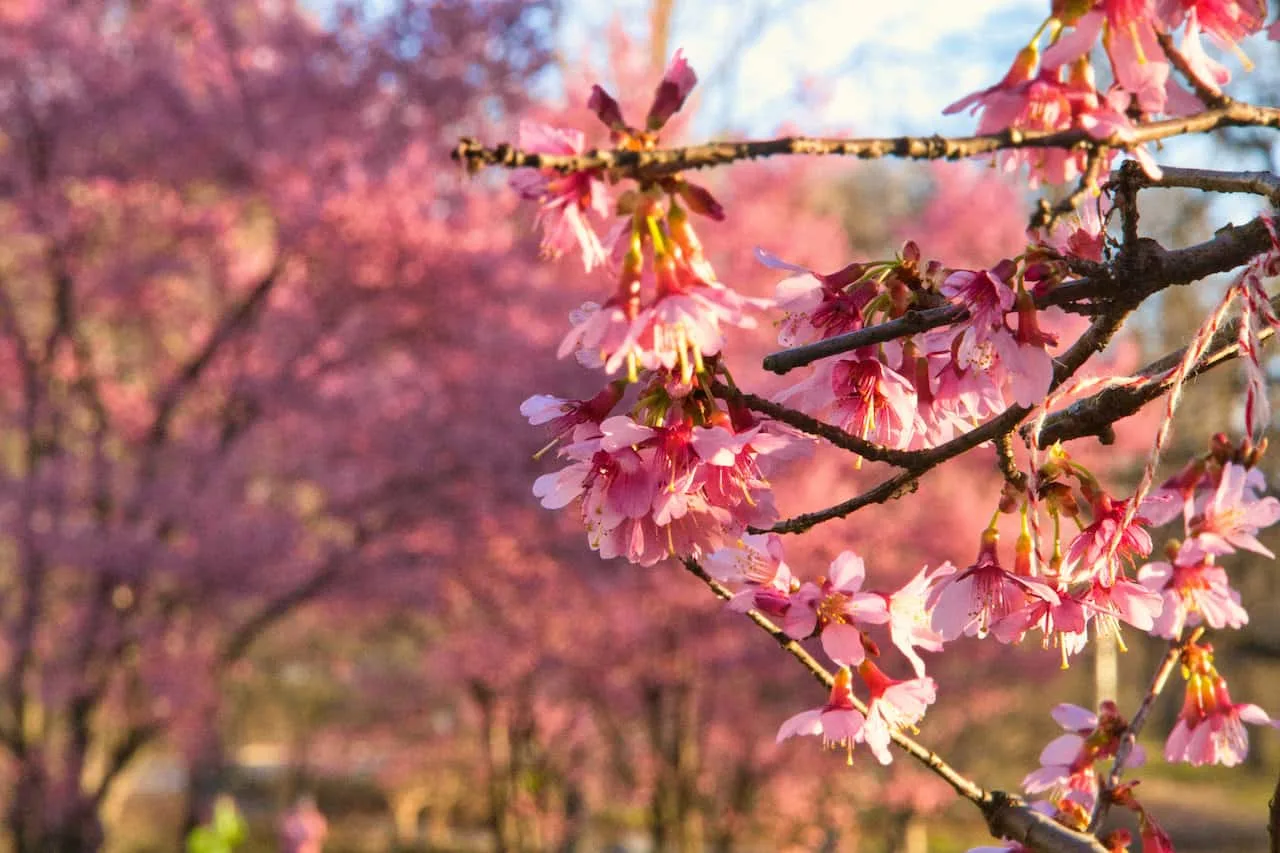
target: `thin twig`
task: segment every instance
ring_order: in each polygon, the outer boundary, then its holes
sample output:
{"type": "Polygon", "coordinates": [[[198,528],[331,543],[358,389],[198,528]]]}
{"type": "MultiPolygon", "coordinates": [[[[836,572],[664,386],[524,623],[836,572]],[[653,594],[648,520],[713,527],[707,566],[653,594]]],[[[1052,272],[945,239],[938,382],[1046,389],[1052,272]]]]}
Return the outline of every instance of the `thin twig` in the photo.
{"type": "MultiPolygon", "coordinates": [[[[766,529],[751,528],[751,532],[800,533],[828,520],[845,517],[868,505],[887,502],[914,491],[921,476],[940,464],[988,441],[995,440],[1013,431],[1034,409],[1015,405],[986,423],[935,448],[919,451],[915,461],[903,471],[858,496],[822,510],[797,516],[781,521],[766,529]]],[[[1105,313],[1094,320],[1087,329],[1057,361],[1049,390],[1056,388],[1072,376],[1093,355],[1103,350],[1137,303],[1116,301],[1105,313]]]]}
{"type": "Polygon", "coordinates": [[[801,431],[824,439],[833,445],[871,461],[885,462],[901,467],[906,467],[918,462],[922,456],[922,451],[904,451],[878,445],[797,410],[787,407],[754,394],[747,393],[717,381],[712,383],[711,390],[718,397],[740,403],[748,408],[801,431]]]}
{"type": "MultiPolygon", "coordinates": [[[[1136,413],[1146,405],[1161,397],[1172,387],[1174,370],[1186,354],[1185,346],[1144,366],[1134,375],[1151,378],[1142,384],[1107,388],[1048,416],[1039,434],[1037,445],[1042,449],[1058,442],[1089,436],[1098,436],[1105,444],[1114,439],[1113,424],[1136,413]]],[[[1240,319],[1234,318],[1223,325],[1210,341],[1207,351],[1188,374],[1188,378],[1194,378],[1239,356],[1238,336],[1240,319]]],[[[1264,343],[1274,338],[1275,330],[1268,326],[1258,330],[1259,341],[1264,343]]],[[[1274,310],[1280,311],[1280,295],[1269,301],[1274,310]]]]}
{"type": "Polygon", "coordinates": [[[1185,188],[1218,193],[1242,193],[1262,196],[1274,204],[1280,204],[1280,176],[1268,171],[1227,171],[1161,166],[1161,177],[1157,179],[1143,173],[1134,177],[1142,188],[1185,188]]]}
{"type": "Polygon", "coordinates": [[[968,317],[968,310],[956,305],[947,305],[918,311],[909,311],[901,317],[861,329],[837,335],[811,343],[776,352],[765,357],[763,364],[765,369],[778,374],[783,374],[821,359],[863,347],[901,338],[943,326],[962,321],[968,317]]]}
{"type": "Polygon", "coordinates": [[[1013,449],[1012,433],[1006,433],[997,438],[993,443],[996,449],[997,467],[1006,482],[1020,491],[1026,488],[1027,482],[1027,475],[1018,468],[1013,449]]]}
{"type": "Polygon", "coordinates": [[[1166,653],[1153,675],[1152,679],[1135,714],[1124,731],[1112,766],[1099,794],[1089,826],[1094,832],[1104,819],[1110,806],[1110,794],[1118,785],[1126,764],[1131,756],[1138,737],[1156,701],[1178,663],[1184,648],[1198,639],[1203,633],[1203,628],[1199,628],[1185,641],[1179,637],[1172,640],[1166,653]]]}
{"type": "Polygon", "coordinates": [[[1086,168],[1075,189],[1068,195],[1053,205],[1046,199],[1041,199],[1028,224],[1029,229],[1051,229],[1061,217],[1071,214],[1086,196],[1099,193],[1098,178],[1107,159],[1108,150],[1105,145],[1089,150],[1086,168]]]}
{"type": "Polygon", "coordinates": [[[1232,100],[1215,86],[1201,77],[1174,44],[1172,36],[1167,33],[1156,31],[1156,39],[1174,67],[1187,81],[1197,96],[1207,107],[1214,108],[1226,107],[1232,100]]]}
{"type": "Polygon", "coordinates": [[[1280,109],[1236,101],[1189,116],[1139,124],[1122,140],[1118,135],[1100,140],[1082,129],[1051,132],[1008,129],[998,133],[965,137],[945,137],[815,138],[799,136],[740,142],[715,142],[676,148],[644,150],[593,150],[577,155],[555,155],[527,152],[505,143],[489,148],[470,138],[461,139],[451,155],[471,172],[486,167],[551,169],[563,173],[604,170],[642,180],[659,178],[685,170],[707,168],[744,160],[783,155],[850,156],[865,159],[892,157],[920,160],[959,159],[1011,149],[1096,149],[1102,147],[1125,150],[1150,142],[1192,133],[1203,133],[1224,127],[1241,126],[1280,127],[1280,109]]]}

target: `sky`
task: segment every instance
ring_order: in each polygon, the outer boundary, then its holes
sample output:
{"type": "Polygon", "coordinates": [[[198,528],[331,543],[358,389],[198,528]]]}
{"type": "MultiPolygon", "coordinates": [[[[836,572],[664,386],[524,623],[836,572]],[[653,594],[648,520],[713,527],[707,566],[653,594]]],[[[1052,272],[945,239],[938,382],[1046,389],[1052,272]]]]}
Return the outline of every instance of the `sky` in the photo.
{"type": "MultiPolygon", "coordinates": [[[[906,133],[961,132],[972,124],[971,120],[941,117],[941,109],[969,92],[993,84],[1006,70],[1011,57],[1040,22],[1048,4],[1037,0],[907,0],[898,4],[874,0],[744,0],[735,2],[676,2],[670,48],[682,47],[706,85],[705,131],[730,127],[750,133],[767,133],[795,116],[800,91],[822,99],[821,119],[827,126],[872,135],[906,133]]],[[[603,47],[592,40],[615,15],[638,37],[647,37],[649,1],[636,0],[608,5],[570,1],[561,38],[568,56],[603,47]]]]}
{"type": "MultiPolygon", "coordinates": [[[[761,137],[773,135],[790,123],[789,132],[875,136],[973,133],[977,120],[968,114],[942,116],[946,105],[998,81],[1047,13],[1048,0],[672,0],[674,13],[668,53],[682,47],[700,78],[694,137],[711,138],[725,133],[761,137]]],[[[564,0],[557,40],[565,66],[581,60],[596,68],[606,68],[608,45],[600,35],[616,20],[642,45],[648,43],[651,0],[616,0],[606,5],[585,0],[564,0]]],[[[1174,140],[1155,153],[1165,165],[1202,165],[1208,157],[1230,168],[1208,138],[1174,140]]],[[[1227,217],[1240,222],[1254,215],[1253,205],[1224,200],[1220,205],[1227,217]]],[[[533,84],[540,94],[557,96],[558,82],[553,77],[533,84]]],[[[1233,86],[1249,85],[1236,60],[1224,56],[1233,73],[1233,86]]],[[[300,0],[326,17],[336,0],[300,0]]],[[[391,7],[397,0],[364,0],[368,10],[391,7]]],[[[1257,59],[1262,49],[1256,37],[1243,46],[1257,59]]],[[[1247,92],[1265,102],[1270,93],[1247,92]]],[[[1241,168],[1259,168],[1263,163],[1239,163],[1241,168]]]]}

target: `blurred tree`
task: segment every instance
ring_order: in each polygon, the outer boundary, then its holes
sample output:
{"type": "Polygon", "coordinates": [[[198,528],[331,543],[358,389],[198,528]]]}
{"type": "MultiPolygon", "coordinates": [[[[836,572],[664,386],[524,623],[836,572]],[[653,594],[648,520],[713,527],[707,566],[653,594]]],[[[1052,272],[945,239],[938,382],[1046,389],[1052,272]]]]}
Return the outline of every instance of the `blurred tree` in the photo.
{"type": "Polygon", "coordinates": [[[486,335],[445,322],[462,311],[472,324],[493,322],[485,305],[527,282],[526,270],[491,263],[511,244],[503,208],[484,198],[462,197],[442,164],[449,138],[477,128],[475,116],[508,117],[546,61],[548,2],[403,2],[375,20],[342,5],[331,30],[289,0],[153,0],[147,3],[36,1],[0,4],[0,375],[0,596],[0,743],[4,751],[6,825],[15,851],[84,851],[101,845],[98,807],[139,751],[160,737],[215,763],[220,676],[268,629],[305,602],[339,591],[355,602],[388,594],[426,599],[425,572],[467,527],[450,509],[458,472],[444,469],[431,431],[471,401],[441,397],[446,379],[473,359],[465,337],[486,335]]]}

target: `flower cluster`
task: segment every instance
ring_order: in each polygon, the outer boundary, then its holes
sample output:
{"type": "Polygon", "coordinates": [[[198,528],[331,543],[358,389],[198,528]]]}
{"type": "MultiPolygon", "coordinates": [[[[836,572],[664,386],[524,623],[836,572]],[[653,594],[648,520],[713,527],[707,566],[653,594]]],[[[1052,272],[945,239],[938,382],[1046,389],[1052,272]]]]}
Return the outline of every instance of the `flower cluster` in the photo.
{"type": "Polygon", "coordinates": [[[823,651],[840,669],[827,705],[801,713],[781,725],[779,741],[796,734],[821,734],[826,742],[847,748],[851,757],[854,743],[865,743],[881,763],[891,763],[888,747],[893,733],[915,724],[935,698],[936,688],[916,650],[942,651],[943,638],[931,629],[925,602],[936,581],[955,569],[948,564],[931,572],[925,568],[895,593],[863,590],[866,574],[864,560],[852,551],[843,552],[832,561],[826,575],[805,583],[796,578],[784,560],[781,539],[776,535],[743,537],[737,544],[713,555],[706,562],[706,568],[719,580],[737,588],[728,606],[736,610],[755,609],[778,621],[786,635],[799,641],[818,636],[823,651]],[[914,667],[916,679],[897,680],[885,675],[871,659],[880,657],[880,646],[869,636],[873,626],[887,627],[890,641],[914,667]],[[852,694],[850,672],[855,668],[871,693],[866,711],[856,708],[852,694]]]}
{"type": "Polygon", "coordinates": [[[1271,719],[1258,705],[1232,702],[1225,679],[1214,668],[1212,647],[1191,641],[1184,647],[1181,657],[1183,673],[1187,682],[1183,707],[1165,746],[1165,759],[1170,762],[1184,761],[1193,765],[1218,764],[1229,767],[1239,764],[1247,755],[1249,740],[1243,724],[1275,726],[1280,724],[1271,719]]]}
{"type": "MultiPolygon", "coordinates": [[[[952,103],[944,112],[979,111],[978,133],[1083,131],[1098,140],[1129,144],[1137,140],[1133,123],[1159,117],[1186,115],[1204,107],[1200,99],[1180,86],[1172,71],[1177,61],[1187,70],[1200,97],[1219,97],[1230,73],[1205,50],[1201,35],[1238,54],[1237,41],[1263,28],[1266,6],[1258,0],[1244,2],[1209,0],[1088,0],[1054,3],[1052,13],[997,84],[952,103]],[[1099,91],[1090,53],[1099,40],[1104,47],[1114,85],[1099,91]],[[1044,33],[1049,33],[1049,45],[1043,51],[1039,44],[1044,33]],[[1171,36],[1181,29],[1181,41],[1175,46],[1171,36]]],[[[1013,171],[1028,164],[1033,182],[1066,183],[1086,171],[1085,152],[1063,148],[1020,148],[1001,153],[997,158],[1004,170],[1013,171]]],[[[1158,175],[1159,169],[1141,145],[1131,149],[1148,173],[1158,175]]]]}
{"type": "MultiPolygon", "coordinates": [[[[1052,244],[1038,240],[1022,255],[983,270],[947,269],[938,261],[922,262],[919,248],[911,241],[891,260],[852,264],[834,273],[823,274],[788,263],[760,250],[757,255],[767,265],[794,273],[776,286],[776,305],[785,312],[778,339],[784,347],[810,343],[904,316],[910,310],[951,305],[963,310],[962,318],[950,325],[876,345],[867,345],[821,362],[810,376],[778,395],[777,399],[878,445],[896,449],[932,447],[954,438],[1012,404],[1032,407],[1044,399],[1053,378],[1053,361],[1049,351],[1057,338],[1044,330],[1035,298],[1060,283],[1066,269],[1049,261],[1059,256],[1052,244]]],[[[1076,239],[1100,239],[1101,223],[1094,219],[1091,234],[1080,225],[1072,232],[1076,239]]]]}
{"type": "Polygon", "coordinates": [[[1164,599],[1164,607],[1151,632],[1171,639],[1180,635],[1185,627],[1240,628],[1249,621],[1238,592],[1231,587],[1225,570],[1217,564],[1217,559],[1241,549],[1274,558],[1274,554],[1255,537],[1259,530],[1280,521],[1280,499],[1261,496],[1266,484],[1256,464],[1264,447],[1254,447],[1248,440],[1233,448],[1224,435],[1215,436],[1209,453],[1193,461],[1155,490],[1143,503],[1142,513],[1158,526],[1181,516],[1185,539],[1171,541],[1166,548],[1167,561],[1150,562],[1139,571],[1139,581],[1164,599]]]}
{"type": "MultiPolygon", "coordinates": [[[[554,254],[576,243],[587,267],[611,266],[616,276],[616,291],[601,303],[587,303],[571,317],[572,325],[560,347],[561,357],[574,353],[582,364],[612,374],[626,372],[589,400],[566,400],[543,394],[528,399],[521,410],[531,422],[549,428],[553,446],[568,465],[535,481],[534,494],[551,510],[577,503],[592,548],[605,557],[619,556],[647,566],[668,557],[701,558],[736,540],[750,526],[771,523],[777,517],[764,470],[766,458],[794,444],[794,435],[741,409],[728,408],[711,394],[710,384],[719,374],[724,327],[753,327],[750,311],[768,304],[742,297],[717,280],[690,218],[690,212],[719,220],[724,213],[710,193],[677,174],[660,176],[609,201],[603,172],[588,170],[564,175],[548,169],[517,172],[512,183],[526,197],[537,200],[548,252],[554,254]],[[586,218],[589,211],[618,215],[609,237],[602,240],[586,218]],[[630,387],[640,389],[632,407],[619,414],[630,387]]],[[[642,130],[628,125],[616,100],[596,85],[587,104],[608,128],[614,146],[638,151],[656,146],[659,131],[684,104],[697,78],[678,51],[656,90],[642,130]]],[[[580,133],[526,126],[521,142],[533,151],[580,153],[583,145],[580,133]]]]}
{"type": "Polygon", "coordinates": [[[842,666],[836,674],[828,702],[821,707],[801,712],[783,723],[776,736],[779,742],[795,735],[815,735],[823,737],[824,746],[844,748],[851,765],[853,746],[858,743],[864,743],[881,764],[889,764],[893,760],[889,748],[894,734],[919,722],[936,697],[936,688],[931,678],[920,678],[902,681],[889,678],[869,660],[864,660],[857,668],[860,677],[869,690],[870,700],[862,711],[852,692],[850,668],[842,666]]]}
{"type": "MultiPolygon", "coordinates": [[[[1023,788],[1029,794],[1047,794],[1052,801],[1071,800],[1090,812],[1096,804],[1099,793],[1098,762],[1115,757],[1128,724],[1120,715],[1114,701],[1103,701],[1097,715],[1073,704],[1060,704],[1050,714],[1066,732],[1049,743],[1040,754],[1041,767],[1023,779],[1023,788]]],[[[1145,756],[1140,746],[1135,745],[1127,766],[1136,767],[1144,763],[1145,756]]]]}
{"type": "Polygon", "coordinates": [[[577,500],[590,545],[606,559],[620,556],[640,565],[652,565],[669,556],[699,558],[720,548],[751,525],[769,524],[777,515],[761,467],[765,457],[792,444],[790,435],[771,431],[769,423],[746,426],[727,417],[695,418],[682,406],[672,406],[663,417],[647,425],[626,414],[608,417],[591,429],[585,424],[576,425],[577,439],[559,451],[570,463],[558,472],[538,477],[533,488],[545,508],[559,509],[577,500]]]}
{"type": "MultiPolygon", "coordinates": [[[[1034,803],[1036,810],[1075,831],[1084,831],[1090,824],[1101,793],[1099,763],[1116,757],[1130,724],[1119,714],[1114,701],[1101,702],[1097,715],[1076,705],[1061,704],[1050,713],[1067,733],[1051,741],[1040,754],[1041,767],[1023,779],[1023,787],[1029,795],[1043,794],[1048,798],[1034,803]]],[[[1138,782],[1120,784],[1106,792],[1109,801],[1134,812],[1138,818],[1143,853],[1171,853],[1173,848],[1167,835],[1138,800],[1135,792],[1138,782]]],[[[1115,829],[1102,839],[1107,850],[1127,851],[1133,838],[1127,830],[1115,829]]],[[[971,848],[968,853],[1022,853],[1032,850],[1016,841],[1002,845],[971,848]]],[[[1140,766],[1146,760],[1141,747],[1133,744],[1127,760],[1130,767],[1140,766]]]]}

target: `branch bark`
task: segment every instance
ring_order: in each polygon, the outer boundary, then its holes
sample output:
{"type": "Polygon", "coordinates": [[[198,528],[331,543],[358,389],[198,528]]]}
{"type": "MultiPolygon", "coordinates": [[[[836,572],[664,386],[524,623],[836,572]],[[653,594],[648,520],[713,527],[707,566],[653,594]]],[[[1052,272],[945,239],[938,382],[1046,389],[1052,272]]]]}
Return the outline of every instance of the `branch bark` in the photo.
{"type": "Polygon", "coordinates": [[[1082,130],[1047,132],[1007,130],[998,133],[963,137],[920,137],[818,138],[799,136],[740,142],[715,142],[675,148],[646,150],[592,150],[579,155],[553,155],[524,151],[505,143],[489,148],[470,138],[461,138],[451,157],[473,172],[485,167],[550,169],[563,173],[598,170],[610,171],[640,180],[656,179],[682,171],[720,166],[739,161],[787,155],[839,156],[875,159],[890,157],[919,160],[959,159],[1006,150],[1027,148],[1090,149],[1106,147],[1124,151],[1143,144],[1189,133],[1203,133],[1224,127],[1245,126],[1280,127],[1280,109],[1234,101],[1190,116],[1138,124],[1127,138],[1112,137],[1099,139],[1082,130]]]}

